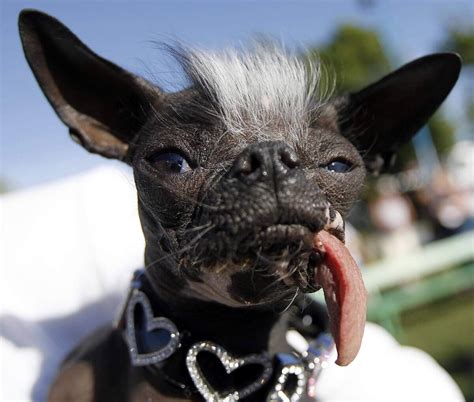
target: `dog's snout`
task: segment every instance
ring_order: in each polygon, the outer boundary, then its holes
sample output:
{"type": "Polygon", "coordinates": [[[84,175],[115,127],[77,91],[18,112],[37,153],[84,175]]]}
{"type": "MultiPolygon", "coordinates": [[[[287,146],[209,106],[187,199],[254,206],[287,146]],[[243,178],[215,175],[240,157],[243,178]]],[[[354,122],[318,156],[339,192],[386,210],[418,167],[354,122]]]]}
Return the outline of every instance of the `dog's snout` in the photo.
{"type": "Polygon", "coordinates": [[[294,150],[288,146],[287,146],[280,148],[278,152],[278,161],[282,168],[287,170],[289,169],[293,169],[300,166],[300,160],[298,156],[294,150]]]}
{"type": "Polygon", "coordinates": [[[262,180],[271,175],[275,175],[286,174],[287,172],[300,166],[300,161],[298,156],[292,148],[284,142],[276,141],[255,144],[250,146],[243,151],[236,160],[232,168],[230,173],[232,177],[254,181],[262,180]]]}

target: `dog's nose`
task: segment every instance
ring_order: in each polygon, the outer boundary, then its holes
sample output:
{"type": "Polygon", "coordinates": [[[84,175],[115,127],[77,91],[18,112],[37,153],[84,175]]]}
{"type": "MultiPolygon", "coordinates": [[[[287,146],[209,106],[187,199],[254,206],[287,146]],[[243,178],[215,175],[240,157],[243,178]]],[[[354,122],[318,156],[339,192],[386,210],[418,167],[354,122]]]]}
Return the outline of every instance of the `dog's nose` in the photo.
{"type": "Polygon", "coordinates": [[[229,174],[233,177],[253,181],[257,181],[262,180],[272,175],[285,175],[290,171],[300,166],[300,160],[294,150],[286,143],[279,141],[270,141],[251,145],[242,152],[235,161],[229,174]]]}

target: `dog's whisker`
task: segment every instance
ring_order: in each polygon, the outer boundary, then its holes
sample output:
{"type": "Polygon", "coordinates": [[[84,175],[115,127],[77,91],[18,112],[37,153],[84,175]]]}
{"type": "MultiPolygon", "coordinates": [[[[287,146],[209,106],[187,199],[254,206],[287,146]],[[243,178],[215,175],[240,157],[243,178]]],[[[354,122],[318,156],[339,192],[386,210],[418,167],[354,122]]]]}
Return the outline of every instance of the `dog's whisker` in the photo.
{"type": "Polygon", "coordinates": [[[296,299],[299,293],[299,288],[296,288],[294,295],[291,299],[287,305],[283,310],[278,313],[281,314],[282,314],[288,310],[293,304],[293,303],[296,299]]]}

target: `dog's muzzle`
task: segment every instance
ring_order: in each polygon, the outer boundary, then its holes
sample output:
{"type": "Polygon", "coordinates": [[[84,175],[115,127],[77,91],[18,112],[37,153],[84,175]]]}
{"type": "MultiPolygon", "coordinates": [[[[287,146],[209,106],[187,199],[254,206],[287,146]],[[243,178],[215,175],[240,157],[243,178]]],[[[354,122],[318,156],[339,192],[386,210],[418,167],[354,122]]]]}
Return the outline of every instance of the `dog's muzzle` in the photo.
{"type": "MultiPolygon", "coordinates": [[[[317,263],[319,258],[312,246],[313,235],[327,226],[330,219],[329,205],[320,189],[314,185],[310,186],[298,155],[289,145],[280,141],[254,144],[246,148],[237,158],[229,170],[204,196],[192,224],[195,228],[203,228],[203,235],[194,242],[193,249],[194,255],[191,259],[195,266],[220,266],[228,262],[243,264],[265,274],[275,274],[284,279],[287,285],[297,285],[303,288],[308,288],[308,278],[313,275],[312,270],[317,263]]],[[[194,233],[185,241],[191,242],[197,237],[194,233]]]]}

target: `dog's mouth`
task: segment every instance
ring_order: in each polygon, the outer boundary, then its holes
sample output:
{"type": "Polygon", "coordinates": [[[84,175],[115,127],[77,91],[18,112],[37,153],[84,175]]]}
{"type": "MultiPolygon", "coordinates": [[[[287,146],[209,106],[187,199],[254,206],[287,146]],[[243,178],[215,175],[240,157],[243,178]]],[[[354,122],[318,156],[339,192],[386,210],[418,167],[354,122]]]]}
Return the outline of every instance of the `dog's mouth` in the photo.
{"type": "MultiPolygon", "coordinates": [[[[228,295],[243,305],[261,305],[286,300],[300,290],[304,292],[312,292],[323,289],[328,309],[331,329],[338,349],[338,364],[345,365],[352,361],[360,348],[365,320],[366,293],[359,269],[344,244],[344,224],[339,214],[333,212],[332,218],[328,209],[328,220],[315,226],[296,223],[285,224],[279,223],[261,227],[253,232],[230,242],[235,247],[230,251],[227,247],[221,255],[206,253],[212,257],[206,271],[206,283],[215,282],[218,293],[222,293],[226,278],[231,280],[226,289],[228,295]]],[[[226,239],[232,240],[227,234],[226,239]]]]}
{"type": "MultiPolygon", "coordinates": [[[[277,274],[287,287],[297,287],[304,292],[313,292],[318,290],[322,287],[318,282],[314,280],[317,269],[319,268],[324,258],[324,250],[314,246],[314,237],[319,230],[314,230],[314,226],[308,226],[300,224],[275,224],[262,229],[255,235],[255,242],[258,252],[258,257],[263,260],[267,259],[269,272],[277,274]]],[[[344,242],[344,231],[342,219],[338,214],[337,219],[329,220],[323,228],[342,242],[344,242]]]]}
{"type": "Polygon", "coordinates": [[[309,228],[303,225],[295,224],[286,225],[282,224],[277,224],[266,227],[256,234],[255,239],[257,259],[261,269],[266,271],[269,275],[274,275],[277,280],[281,280],[288,288],[294,288],[296,287],[305,292],[313,292],[321,288],[312,281],[316,269],[321,262],[323,257],[321,253],[313,247],[313,240],[315,233],[309,228]]]}
{"type": "MultiPolygon", "coordinates": [[[[246,270],[252,273],[252,279],[260,278],[260,286],[254,287],[255,296],[248,301],[256,302],[257,299],[270,301],[276,298],[284,298],[287,293],[293,294],[297,289],[306,293],[314,292],[320,289],[320,285],[314,281],[315,273],[323,258],[322,252],[314,247],[313,243],[315,234],[324,229],[328,231],[342,241],[344,237],[343,220],[339,214],[326,205],[314,214],[306,215],[306,219],[277,219],[268,225],[246,225],[243,230],[227,225],[219,226],[208,233],[197,242],[191,257],[198,255],[193,260],[195,269],[205,269],[217,272],[222,276],[226,270],[230,275],[237,270],[246,270]],[[284,289],[281,284],[285,285],[284,289]]],[[[184,264],[189,267],[189,261],[184,260],[184,264]]]]}
{"type": "Polygon", "coordinates": [[[270,247],[277,246],[281,244],[285,244],[303,242],[309,244],[311,244],[314,233],[308,227],[298,224],[277,224],[266,227],[256,234],[256,243],[262,247],[270,247]]]}

